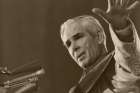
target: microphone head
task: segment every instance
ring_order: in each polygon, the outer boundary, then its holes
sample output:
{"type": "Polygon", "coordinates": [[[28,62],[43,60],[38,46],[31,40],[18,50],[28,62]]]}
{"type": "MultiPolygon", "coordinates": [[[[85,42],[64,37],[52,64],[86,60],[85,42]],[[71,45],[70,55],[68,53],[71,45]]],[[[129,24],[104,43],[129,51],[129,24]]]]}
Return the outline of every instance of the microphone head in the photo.
{"type": "Polygon", "coordinates": [[[0,67],[0,75],[10,75],[12,73],[6,68],[8,67],[0,67]]]}
{"type": "Polygon", "coordinates": [[[36,72],[37,75],[41,75],[45,74],[45,69],[42,68],[36,72]]]}

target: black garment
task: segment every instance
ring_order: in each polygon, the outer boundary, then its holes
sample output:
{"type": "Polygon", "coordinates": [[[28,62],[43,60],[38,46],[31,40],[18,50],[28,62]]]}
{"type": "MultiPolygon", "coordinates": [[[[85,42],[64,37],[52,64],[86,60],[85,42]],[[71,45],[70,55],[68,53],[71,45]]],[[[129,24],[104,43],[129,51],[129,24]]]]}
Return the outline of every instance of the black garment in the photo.
{"type": "Polygon", "coordinates": [[[87,70],[86,71],[81,78],[81,79],[77,85],[72,88],[71,89],[69,92],[70,93],[102,93],[107,89],[111,90],[113,93],[112,89],[113,91],[113,86],[111,82],[112,78],[115,74],[115,61],[113,57],[114,53],[114,51],[108,54],[99,61],[96,63],[99,63],[95,66],[94,66],[87,70]]]}
{"type": "Polygon", "coordinates": [[[107,89],[109,89],[113,91],[114,87],[113,89],[113,86],[111,82],[112,78],[115,74],[115,61],[113,57],[111,61],[109,64],[106,69],[102,74],[98,80],[96,82],[92,88],[88,93],[102,93],[107,89]]]}

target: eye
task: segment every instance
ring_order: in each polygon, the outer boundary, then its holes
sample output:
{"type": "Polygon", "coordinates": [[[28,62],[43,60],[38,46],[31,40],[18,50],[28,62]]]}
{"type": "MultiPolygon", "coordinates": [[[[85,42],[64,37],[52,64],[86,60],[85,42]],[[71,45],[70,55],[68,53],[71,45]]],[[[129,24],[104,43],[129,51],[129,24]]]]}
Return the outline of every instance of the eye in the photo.
{"type": "Polygon", "coordinates": [[[68,49],[69,48],[71,44],[70,40],[67,40],[65,45],[68,49]]]}
{"type": "Polygon", "coordinates": [[[83,37],[84,36],[83,33],[76,33],[78,34],[74,35],[73,39],[74,37],[74,40],[77,40],[83,37]]]}

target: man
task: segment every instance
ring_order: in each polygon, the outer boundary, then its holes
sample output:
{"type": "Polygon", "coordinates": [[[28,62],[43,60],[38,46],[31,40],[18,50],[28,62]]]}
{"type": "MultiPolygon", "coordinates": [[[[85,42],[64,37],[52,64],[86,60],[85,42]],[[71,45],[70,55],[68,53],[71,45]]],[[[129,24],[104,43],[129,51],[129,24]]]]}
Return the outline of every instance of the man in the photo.
{"type": "Polygon", "coordinates": [[[113,84],[115,88],[114,90],[115,92],[124,93],[130,93],[128,92],[135,93],[140,93],[140,40],[134,25],[132,21],[129,16],[131,12],[135,9],[138,4],[139,6],[139,1],[129,2],[132,0],[108,0],[108,8],[106,12],[102,10],[98,9],[93,9],[93,12],[97,14],[103,18],[109,25],[110,32],[115,48],[115,53],[114,57],[116,62],[115,65],[116,74],[113,78],[112,84],[113,84]],[[130,4],[131,3],[133,4],[130,4]]]}
{"type": "MultiPolygon", "coordinates": [[[[96,19],[90,16],[81,16],[69,20],[65,23],[62,25],[61,32],[61,37],[63,41],[64,44],[68,50],[70,54],[75,61],[80,67],[84,69],[85,73],[82,77],[79,83],[81,92],[82,91],[86,91],[89,90],[88,87],[90,87],[91,83],[93,84],[99,77],[103,72],[103,71],[108,65],[114,53],[112,52],[108,54],[105,42],[106,42],[106,39],[104,31],[102,27],[96,19]],[[93,71],[92,70],[92,69],[95,68],[95,73],[91,74],[87,74],[93,71]],[[89,77],[89,79],[87,78],[85,77],[89,77]],[[90,81],[93,80],[93,82],[90,81]]],[[[111,79],[114,74],[115,70],[112,64],[114,64],[113,61],[110,65],[109,69],[110,73],[107,75],[111,75],[110,79],[111,79]]],[[[108,87],[113,87],[111,84],[110,80],[109,82],[108,87]]],[[[102,82],[105,82],[104,78],[102,78],[102,82]]],[[[77,87],[75,91],[79,91],[79,89],[77,87]]],[[[104,85],[105,88],[108,85],[104,85]]],[[[79,92],[73,92],[76,93],[81,93],[79,92]]]]}
{"type": "Polygon", "coordinates": [[[106,12],[103,11],[99,9],[93,9],[93,13],[94,12],[102,17],[109,24],[110,32],[115,48],[115,50],[109,53],[107,50],[106,45],[106,38],[103,27],[100,25],[99,21],[94,18],[95,17],[87,16],[80,16],[67,20],[61,27],[61,38],[63,42],[71,56],[75,61],[84,71],[84,73],[77,85],[72,88],[71,87],[70,93],[115,93],[113,92],[120,93],[140,93],[139,89],[140,89],[139,81],[137,84],[137,80],[138,82],[140,78],[140,40],[137,33],[133,23],[130,19],[129,16],[130,12],[135,8],[138,3],[138,1],[136,1],[129,6],[128,7],[129,1],[130,0],[108,0],[108,8],[106,12]]]}

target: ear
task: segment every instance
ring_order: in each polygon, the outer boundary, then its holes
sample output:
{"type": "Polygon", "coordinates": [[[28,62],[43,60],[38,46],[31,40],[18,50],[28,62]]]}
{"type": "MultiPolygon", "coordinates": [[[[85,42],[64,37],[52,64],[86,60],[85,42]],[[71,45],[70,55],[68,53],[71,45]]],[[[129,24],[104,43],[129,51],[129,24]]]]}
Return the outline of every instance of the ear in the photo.
{"type": "Polygon", "coordinates": [[[100,31],[97,32],[98,36],[98,43],[101,44],[102,44],[105,38],[104,37],[103,33],[100,31]]]}

